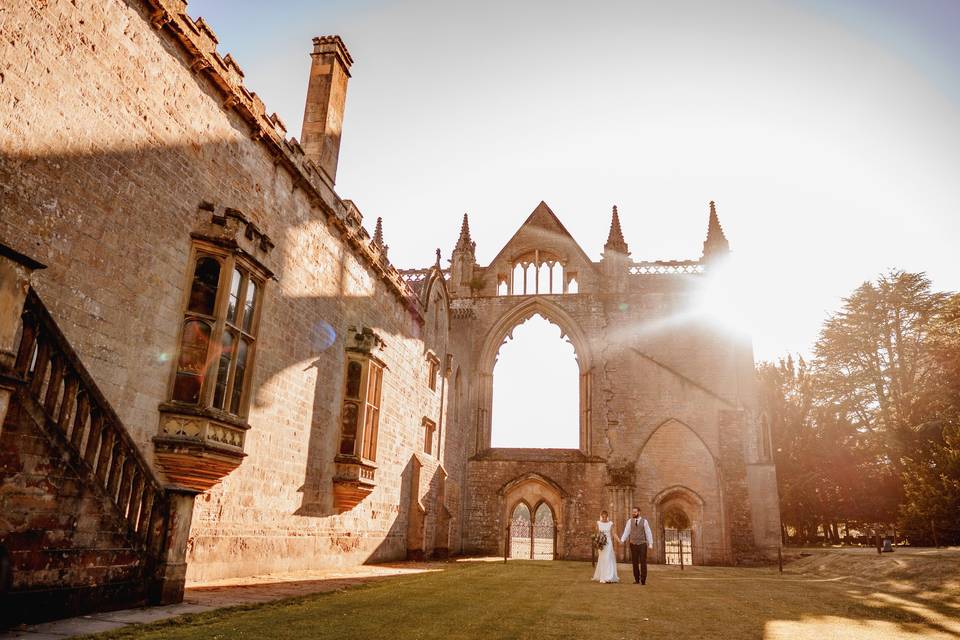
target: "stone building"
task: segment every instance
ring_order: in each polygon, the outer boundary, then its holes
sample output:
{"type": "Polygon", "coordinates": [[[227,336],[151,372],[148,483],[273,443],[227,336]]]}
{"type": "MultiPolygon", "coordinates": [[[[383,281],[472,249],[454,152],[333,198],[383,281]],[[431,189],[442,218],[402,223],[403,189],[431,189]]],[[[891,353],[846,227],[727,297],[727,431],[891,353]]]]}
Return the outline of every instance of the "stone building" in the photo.
{"type": "Polygon", "coordinates": [[[602,260],[593,262],[542,202],[488,266],[478,266],[466,216],[448,262],[438,253],[429,268],[400,271],[390,263],[381,220],[370,234],[357,207],[334,191],[342,122],[352,58],[339,36],[315,37],[300,142],[245,85],[238,61],[217,51],[217,36],[203,20],[188,17],[184,0],[54,0],[0,8],[0,549],[11,569],[0,588],[8,620],[30,620],[181,598],[185,582],[393,559],[510,552],[517,505],[544,516],[547,557],[588,559],[591,524],[602,507],[620,519],[632,504],[642,505],[660,535],[654,558],[668,561],[664,535],[677,532],[694,564],[758,561],[778,545],[778,506],[768,437],[757,409],[750,344],[684,311],[729,249],[713,208],[700,260],[638,263],[630,258],[615,208],[602,260]],[[500,346],[514,328],[536,314],[559,326],[577,353],[579,447],[568,449],[516,449],[491,446],[493,372],[500,346]]]}

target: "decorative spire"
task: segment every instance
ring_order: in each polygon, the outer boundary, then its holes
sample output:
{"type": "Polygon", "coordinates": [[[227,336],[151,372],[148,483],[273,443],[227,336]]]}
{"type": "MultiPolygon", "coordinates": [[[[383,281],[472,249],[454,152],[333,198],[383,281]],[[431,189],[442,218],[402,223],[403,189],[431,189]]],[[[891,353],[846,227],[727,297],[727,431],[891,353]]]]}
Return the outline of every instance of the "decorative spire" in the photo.
{"type": "Polygon", "coordinates": [[[436,252],[436,259],[435,266],[439,269],[441,269],[441,249],[437,247],[436,252]]]}
{"type": "Polygon", "coordinates": [[[612,211],[612,218],[608,238],[604,247],[605,252],[613,252],[625,255],[629,255],[629,250],[622,233],[617,206],[614,205],[612,211]]]}
{"type": "Polygon", "coordinates": [[[378,217],[375,227],[374,234],[370,242],[371,246],[379,250],[381,258],[385,259],[389,248],[384,242],[382,224],[382,218],[378,217]]]}
{"type": "Polygon", "coordinates": [[[469,227],[468,214],[464,212],[464,214],[459,237],[454,251],[465,251],[474,252],[475,248],[475,242],[472,240],[469,227]]]}
{"type": "Polygon", "coordinates": [[[703,250],[702,259],[707,259],[730,252],[729,243],[720,224],[716,209],[715,201],[710,201],[710,212],[708,226],[707,237],[703,244],[703,250]]]}

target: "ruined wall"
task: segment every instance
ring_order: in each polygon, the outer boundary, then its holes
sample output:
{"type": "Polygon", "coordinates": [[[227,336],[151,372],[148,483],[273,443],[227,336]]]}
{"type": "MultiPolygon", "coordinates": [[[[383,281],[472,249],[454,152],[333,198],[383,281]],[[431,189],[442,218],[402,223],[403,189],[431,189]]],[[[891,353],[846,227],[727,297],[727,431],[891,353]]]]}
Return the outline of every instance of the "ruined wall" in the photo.
{"type": "Polygon", "coordinates": [[[560,557],[588,557],[588,539],[601,508],[609,509],[616,526],[621,527],[630,507],[636,504],[651,522],[658,543],[650,560],[663,561],[661,507],[683,503],[693,519],[697,562],[711,564],[738,562],[754,558],[758,547],[768,543],[766,530],[755,535],[755,523],[776,521],[775,488],[770,486],[770,476],[751,472],[753,479],[748,496],[747,463],[755,461],[752,362],[746,364],[741,343],[689,311],[699,280],[685,275],[630,276],[620,290],[610,292],[611,283],[599,280],[596,291],[572,295],[471,297],[454,300],[453,349],[465,354],[472,370],[470,408],[475,421],[469,454],[468,493],[464,522],[468,550],[488,553],[501,552],[505,523],[501,510],[503,486],[529,472],[549,477],[568,495],[560,557]],[[481,356],[485,345],[498,343],[493,327],[526,306],[539,313],[574,337],[581,333],[584,345],[571,338],[582,362],[589,355],[591,374],[589,434],[581,444],[581,451],[546,451],[490,449],[482,389],[487,372],[481,356]]]}
{"type": "MultiPolygon", "coordinates": [[[[152,27],[150,10],[143,1],[52,1],[42,6],[24,2],[5,9],[0,25],[3,67],[0,79],[0,239],[50,267],[35,280],[39,294],[149,460],[158,426],[158,404],[166,400],[188,274],[191,231],[211,216],[197,206],[203,201],[241,211],[276,243],[269,256],[277,278],[267,284],[253,375],[246,458],[238,470],[197,501],[188,559],[190,580],[402,557],[405,553],[407,464],[422,442],[422,416],[439,414],[439,393],[426,388],[426,362],[419,320],[371,264],[348,246],[329,220],[346,208],[332,192],[310,193],[285,156],[269,151],[247,120],[173,38],[169,26],[152,27]],[[376,489],[360,506],[342,515],[333,514],[330,481],[338,431],[345,331],[353,325],[369,325],[387,341],[376,489]]],[[[192,37],[211,39],[203,24],[192,37]]],[[[239,79],[234,62],[222,72],[239,79]]]]}

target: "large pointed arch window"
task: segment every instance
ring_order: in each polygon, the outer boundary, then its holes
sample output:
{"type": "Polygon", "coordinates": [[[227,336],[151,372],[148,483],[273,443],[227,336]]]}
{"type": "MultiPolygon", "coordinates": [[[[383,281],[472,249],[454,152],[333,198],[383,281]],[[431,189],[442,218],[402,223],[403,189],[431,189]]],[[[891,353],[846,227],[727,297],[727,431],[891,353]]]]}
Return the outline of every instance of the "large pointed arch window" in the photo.
{"type": "Polygon", "coordinates": [[[493,389],[491,446],[503,448],[558,448],[577,449],[580,445],[580,372],[573,345],[563,337],[560,328],[540,315],[536,314],[514,328],[500,349],[493,373],[493,389]]]}

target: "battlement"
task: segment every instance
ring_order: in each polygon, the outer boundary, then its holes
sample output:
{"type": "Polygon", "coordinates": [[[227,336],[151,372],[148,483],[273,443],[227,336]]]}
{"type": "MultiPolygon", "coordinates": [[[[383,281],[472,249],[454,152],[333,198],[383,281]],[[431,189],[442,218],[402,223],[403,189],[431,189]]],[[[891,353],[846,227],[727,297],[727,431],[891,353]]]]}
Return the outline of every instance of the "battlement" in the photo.
{"type": "MultiPolygon", "coordinates": [[[[362,217],[352,204],[348,204],[335,193],[331,176],[308,156],[296,138],[288,137],[285,123],[274,113],[268,114],[264,104],[257,94],[248,90],[243,84],[244,72],[231,54],[222,55],[217,51],[218,37],[202,17],[194,19],[186,13],[187,3],[182,0],[142,0],[150,10],[150,22],[153,27],[173,39],[186,53],[191,71],[196,75],[206,79],[221,93],[223,109],[237,114],[251,129],[251,138],[266,147],[276,163],[289,173],[296,188],[304,190],[314,206],[325,214],[329,222],[339,229],[347,243],[406,305],[417,296],[382,252],[371,246],[369,233],[360,224],[362,217]]],[[[313,38],[313,54],[332,54],[341,60],[345,73],[354,60],[339,35],[326,35],[313,38]]]]}

